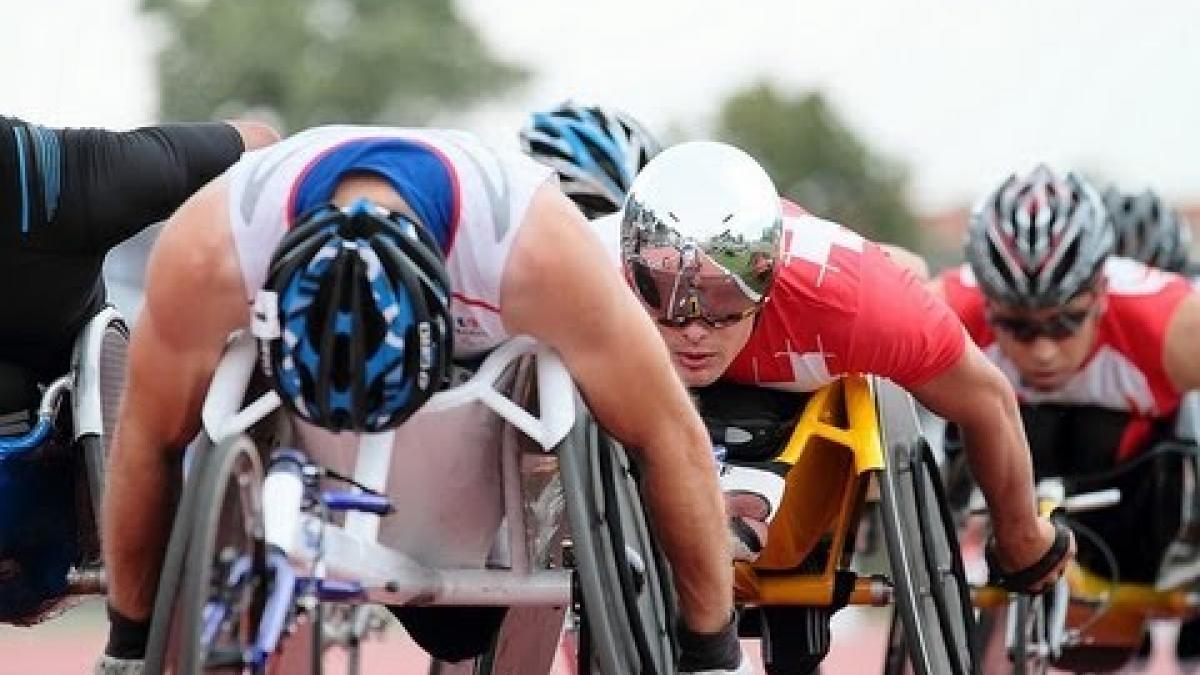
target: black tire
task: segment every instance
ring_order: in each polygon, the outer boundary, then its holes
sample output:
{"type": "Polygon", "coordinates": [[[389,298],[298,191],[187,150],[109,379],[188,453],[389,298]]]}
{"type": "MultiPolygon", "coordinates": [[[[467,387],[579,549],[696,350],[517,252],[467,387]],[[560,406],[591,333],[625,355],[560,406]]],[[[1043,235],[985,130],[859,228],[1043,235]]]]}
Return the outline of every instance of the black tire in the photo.
{"type": "Polygon", "coordinates": [[[948,508],[935,461],[928,446],[920,436],[911,397],[894,385],[878,380],[877,396],[886,460],[880,478],[882,517],[896,595],[896,608],[904,634],[901,642],[907,647],[912,672],[922,675],[971,675],[981,671],[973,644],[974,615],[953,520],[948,508]]]}
{"type": "Polygon", "coordinates": [[[243,437],[220,443],[193,475],[194,491],[190,513],[182,510],[175,526],[185,528],[182,569],[176,578],[174,591],[161,580],[154,624],[167,621],[160,629],[161,669],[147,671],[193,675],[203,672],[241,673],[243,669],[239,661],[241,650],[254,640],[265,590],[265,546],[262,536],[261,513],[261,488],[264,476],[261,460],[252,442],[243,437]],[[232,608],[231,616],[223,623],[214,644],[204,644],[202,639],[203,621],[206,604],[215,597],[232,608]],[[244,584],[229,589],[223,582],[228,564],[239,555],[250,556],[252,570],[244,584]]]}
{"type": "Polygon", "coordinates": [[[558,453],[572,541],[580,621],[579,673],[663,675],[674,672],[676,656],[674,632],[674,593],[668,569],[647,523],[636,472],[622,447],[605,434],[586,413],[580,415],[574,428],[558,449],[558,453]]]}
{"type": "Polygon", "coordinates": [[[165,672],[164,665],[168,651],[175,652],[178,648],[179,628],[177,624],[179,585],[190,540],[192,519],[202,476],[215,453],[211,441],[202,433],[193,450],[192,465],[181,494],[164,558],[160,570],[147,646],[145,665],[147,673],[165,672]]]}
{"type": "Polygon", "coordinates": [[[1032,627],[1027,624],[1031,609],[1030,597],[1020,593],[1013,601],[1015,607],[1009,618],[1015,617],[1022,625],[1015,627],[1012,649],[1010,656],[1013,666],[1012,671],[1013,675],[1025,675],[1038,671],[1029,667],[1029,631],[1032,627]]]}
{"type": "Polygon", "coordinates": [[[900,617],[898,612],[892,611],[883,670],[884,675],[911,675],[913,671],[910,659],[908,655],[908,647],[900,617]]]}

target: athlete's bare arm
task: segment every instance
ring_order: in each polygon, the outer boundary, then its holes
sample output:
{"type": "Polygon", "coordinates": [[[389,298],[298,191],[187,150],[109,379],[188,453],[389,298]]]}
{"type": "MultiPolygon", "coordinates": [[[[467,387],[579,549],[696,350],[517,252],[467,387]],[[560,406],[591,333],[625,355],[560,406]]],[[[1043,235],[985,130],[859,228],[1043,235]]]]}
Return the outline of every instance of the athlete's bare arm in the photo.
{"type": "Polygon", "coordinates": [[[685,622],[695,632],[717,632],[730,621],[732,577],[727,528],[708,436],[670,362],[661,338],[617,271],[617,265],[603,249],[580,213],[558,190],[546,184],[535,195],[529,218],[517,236],[502,284],[501,315],[509,331],[533,335],[558,349],[600,423],[637,453],[644,470],[646,498],[659,536],[673,567],[685,622]]]}
{"type": "Polygon", "coordinates": [[[225,120],[225,123],[233,127],[241,137],[245,151],[255,150],[272,144],[280,140],[280,135],[275,129],[263,123],[251,120],[237,119],[225,120]]]}
{"type": "Polygon", "coordinates": [[[229,332],[248,322],[248,309],[233,244],[226,222],[225,184],[219,179],[191,197],[170,220],[155,247],[148,264],[145,304],[134,329],[130,343],[127,387],[115,432],[104,504],[104,540],[110,604],[128,619],[141,620],[149,618],[174,511],[174,499],[178,488],[182,450],[199,430],[201,404],[229,332]]]}
{"type": "MultiPolygon", "coordinates": [[[[972,472],[986,498],[997,541],[999,562],[1008,573],[1021,570],[1038,561],[1054,541],[1054,529],[1048,520],[1037,518],[1033,490],[1033,474],[1028,447],[1015,395],[1005,377],[963,333],[966,346],[963,355],[955,365],[926,383],[913,389],[913,394],[929,409],[960,427],[972,472]]],[[[1066,561],[1064,557],[1063,563],[1044,578],[1055,579],[1066,561]]]]}
{"type": "Polygon", "coordinates": [[[1200,293],[1193,292],[1182,301],[1168,324],[1164,353],[1164,366],[1170,380],[1177,390],[1183,392],[1200,389],[1200,350],[1195,337],[1200,334],[1200,293]]]}

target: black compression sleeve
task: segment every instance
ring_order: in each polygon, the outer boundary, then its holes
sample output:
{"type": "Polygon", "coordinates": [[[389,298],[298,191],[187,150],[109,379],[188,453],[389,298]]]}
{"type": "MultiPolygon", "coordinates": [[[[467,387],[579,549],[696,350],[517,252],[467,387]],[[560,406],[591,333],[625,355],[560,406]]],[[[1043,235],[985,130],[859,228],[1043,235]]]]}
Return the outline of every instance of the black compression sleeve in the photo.
{"type": "Polygon", "coordinates": [[[47,230],[53,231],[56,241],[74,240],[88,253],[102,253],[150,225],[166,218],[189,196],[236,161],[243,151],[243,141],[235,128],[223,123],[161,125],[124,132],[114,132],[92,129],[70,129],[57,131],[62,155],[62,187],[57,206],[47,230]]]}

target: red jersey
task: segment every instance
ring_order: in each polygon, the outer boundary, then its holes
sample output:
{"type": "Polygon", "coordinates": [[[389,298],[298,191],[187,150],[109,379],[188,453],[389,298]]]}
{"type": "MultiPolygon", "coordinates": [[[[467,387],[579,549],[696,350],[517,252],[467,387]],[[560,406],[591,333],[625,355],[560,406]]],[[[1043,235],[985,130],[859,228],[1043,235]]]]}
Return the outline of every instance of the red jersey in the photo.
{"type": "Polygon", "coordinates": [[[734,381],[800,391],[813,391],[848,373],[884,375],[907,389],[922,384],[956,364],[966,347],[962,328],[953,311],[932,295],[912,273],[894,264],[881,248],[838,224],[808,215],[790,204],[785,204],[782,255],[778,272],[746,346],[734,360],[724,377],[734,381]]]}
{"type": "Polygon", "coordinates": [[[1008,376],[1022,402],[1096,406],[1153,418],[1171,417],[1178,408],[1181,396],[1167,376],[1163,359],[1168,325],[1175,312],[1191,290],[1184,278],[1123,258],[1109,258],[1103,271],[1107,281],[1106,308],[1099,317],[1095,345],[1078,372],[1058,390],[1040,391],[1024,386],[1013,362],[1001,352],[986,318],[984,298],[968,265],[945,272],[941,276],[947,302],[956,312],[979,347],[1008,376]]]}

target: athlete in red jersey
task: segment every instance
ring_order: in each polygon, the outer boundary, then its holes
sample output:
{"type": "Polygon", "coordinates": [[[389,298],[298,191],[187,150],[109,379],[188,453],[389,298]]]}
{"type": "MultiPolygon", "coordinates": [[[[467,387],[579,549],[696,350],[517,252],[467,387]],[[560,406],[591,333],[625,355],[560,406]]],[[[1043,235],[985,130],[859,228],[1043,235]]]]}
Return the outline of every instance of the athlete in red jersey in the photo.
{"type": "MultiPolygon", "coordinates": [[[[871,373],[888,377],[907,389],[914,389],[949,369],[963,356],[965,345],[960,324],[952,312],[928,292],[912,272],[895,264],[883,249],[842,226],[806,214],[789,204],[783,219],[783,255],[770,291],[770,301],[764,304],[745,344],[720,376],[735,381],[812,392],[846,373],[871,373]]],[[[710,379],[713,369],[689,368],[688,327],[703,325],[694,321],[672,337],[683,338],[674,352],[685,380],[694,385],[710,379]]]]}
{"type": "MultiPolygon", "coordinates": [[[[1035,515],[1031,467],[1014,395],[1003,375],[968,341],[951,311],[924,289],[917,277],[895,265],[881,249],[838,225],[809,216],[789,205],[785,219],[771,179],[742,151],[720,143],[697,142],[672,146],[650,162],[635,179],[621,215],[623,269],[643,303],[656,319],[682,380],[691,388],[706,387],[722,379],[796,391],[812,391],[847,373],[871,373],[893,378],[930,409],[966,428],[972,461],[995,521],[999,561],[1003,569],[1028,571],[1021,580],[1026,588],[1040,588],[1057,577],[1073,545],[1068,533],[1035,515]]],[[[740,559],[753,559],[761,550],[768,523],[782,495],[783,477],[743,468],[722,475],[723,488],[738,496],[728,501],[736,553],[740,559]]]]}
{"type": "MultiPolygon", "coordinates": [[[[1183,462],[1180,456],[1149,451],[1173,430],[1173,421],[1184,391],[1200,387],[1200,356],[1193,344],[1200,326],[1200,299],[1182,278],[1124,258],[1109,258],[1114,238],[1104,202],[1090,185],[1070,173],[1062,179],[1042,165],[1026,177],[1011,177],[983,200],[972,215],[967,245],[968,264],[942,274],[934,284],[962,320],[972,338],[1017,388],[1038,476],[1098,474],[1120,467],[1123,472],[1110,483],[1122,491],[1119,506],[1079,517],[1113,551],[1120,579],[1153,583],[1158,579],[1164,552],[1178,534],[1183,462]]],[[[1080,562],[1101,574],[1113,574],[1107,557],[1090,542],[1080,550],[1080,562]]],[[[1126,659],[1132,654],[1118,653],[1113,658],[1126,659]]]]}
{"type": "MultiPolygon", "coordinates": [[[[1185,347],[1172,356],[1185,362],[1174,366],[1168,363],[1168,340],[1174,326],[1176,341],[1186,340],[1180,329],[1187,324],[1186,314],[1177,320],[1177,315],[1186,305],[1196,309],[1192,290],[1185,279],[1124,258],[1107,259],[1092,291],[1083,292],[1064,306],[1064,311],[1083,318],[1076,329],[1058,339],[1037,333],[1037,322],[1021,323],[1029,316],[1019,309],[990,306],[969,264],[945,272],[938,278],[947,303],[955,310],[974,341],[1011,381],[1022,404],[1059,404],[1098,407],[1130,413],[1132,419],[1116,446],[1116,460],[1128,459],[1144,448],[1157,421],[1173,417],[1182,398],[1181,389],[1194,387],[1188,380],[1194,367],[1185,347]]],[[[1062,317],[1056,308],[1034,318],[1062,317]]]]}

